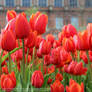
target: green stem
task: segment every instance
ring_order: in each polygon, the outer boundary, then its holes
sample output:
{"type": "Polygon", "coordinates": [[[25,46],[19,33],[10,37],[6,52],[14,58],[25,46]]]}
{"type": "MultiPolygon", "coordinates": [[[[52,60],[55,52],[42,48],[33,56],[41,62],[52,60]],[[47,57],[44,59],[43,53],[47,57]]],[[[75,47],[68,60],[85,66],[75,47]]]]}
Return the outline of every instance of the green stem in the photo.
{"type": "MultiPolygon", "coordinates": [[[[23,57],[22,66],[23,68],[22,67],[23,71],[22,69],[23,76],[23,80],[25,83],[25,48],[24,43],[24,39],[22,39],[22,45],[23,49],[22,47],[23,51],[23,57]]],[[[23,89],[24,87],[24,82],[23,84],[23,89]]]]}
{"type": "Polygon", "coordinates": [[[77,51],[77,60],[79,63],[80,59],[80,51],[77,51]]]}
{"type": "Polygon", "coordinates": [[[92,82],[92,74],[91,63],[89,58],[89,54],[87,50],[86,52],[88,60],[88,71],[90,75],[90,79],[92,82]]]}
{"type": "Polygon", "coordinates": [[[11,72],[11,56],[10,52],[8,52],[9,56],[9,72],[11,72]]]}
{"type": "Polygon", "coordinates": [[[26,60],[26,66],[28,64],[27,61],[28,60],[29,48],[27,48],[26,60]]]}
{"type": "Polygon", "coordinates": [[[2,67],[1,66],[2,60],[3,50],[1,50],[0,61],[0,77],[2,73],[2,67]]]}
{"type": "Polygon", "coordinates": [[[72,60],[75,60],[74,57],[73,51],[72,53],[71,51],[72,60]]]}
{"type": "MultiPolygon", "coordinates": [[[[16,48],[13,50],[9,52],[11,54],[22,48],[23,47],[19,47],[17,48],[16,48]]],[[[7,54],[2,58],[2,62],[1,63],[9,57],[9,54],[7,54]]]]}
{"type": "Polygon", "coordinates": [[[34,69],[34,65],[35,53],[35,48],[34,46],[33,51],[32,62],[31,61],[32,67],[32,74],[34,69]]]}

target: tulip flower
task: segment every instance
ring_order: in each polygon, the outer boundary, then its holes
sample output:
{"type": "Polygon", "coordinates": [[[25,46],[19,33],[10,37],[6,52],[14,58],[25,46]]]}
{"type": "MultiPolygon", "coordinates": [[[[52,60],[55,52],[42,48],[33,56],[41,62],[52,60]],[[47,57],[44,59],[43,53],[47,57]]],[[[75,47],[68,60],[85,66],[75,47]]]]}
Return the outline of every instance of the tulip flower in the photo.
{"type": "Polygon", "coordinates": [[[92,51],[89,51],[89,57],[91,63],[92,61],[92,51]]]}
{"type": "Polygon", "coordinates": [[[51,78],[49,78],[47,82],[48,85],[52,83],[51,82],[54,80],[51,78]]]}
{"type": "Polygon", "coordinates": [[[81,85],[80,85],[74,81],[75,80],[70,79],[69,86],[66,86],[66,92],[84,92],[84,85],[85,84],[81,83],[81,85]]]}
{"type": "Polygon", "coordinates": [[[62,74],[58,73],[57,73],[55,77],[55,81],[56,80],[62,81],[63,79],[63,78],[62,74]]]}
{"type": "Polygon", "coordinates": [[[64,38],[62,42],[63,46],[66,50],[66,51],[70,52],[74,52],[75,50],[75,45],[74,41],[72,37],[68,38],[64,38]]]}
{"type": "Polygon", "coordinates": [[[60,58],[60,53],[61,47],[57,47],[59,48],[55,48],[51,50],[51,55],[50,59],[51,63],[55,65],[59,65],[61,61],[60,58]]]}
{"type": "Polygon", "coordinates": [[[88,30],[89,35],[92,35],[92,23],[88,23],[87,28],[87,32],[88,30]]]}
{"type": "Polygon", "coordinates": [[[70,74],[77,75],[86,75],[87,70],[88,69],[83,67],[83,63],[81,62],[77,63],[76,61],[72,61],[69,65],[70,66],[65,65],[64,67],[64,71],[70,74]]]}
{"type": "Polygon", "coordinates": [[[30,28],[30,26],[26,18],[21,14],[20,14],[16,17],[15,28],[16,37],[20,39],[23,39],[29,36],[30,28]]]}
{"type": "Polygon", "coordinates": [[[62,29],[64,36],[68,38],[71,36],[73,37],[73,36],[77,34],[77,30],[76,29],[72,24],[67,24],[69,25],[65,25],[62,29]]]}
{"type": "Polygon", "coordinates": [[[6,18],[8,22],[12,19],[16,17],[17,15],[15,11],[13,10],[9,11],[8,9],[7,13],[6,18]]]}
{"type": "Polygon", "coordinates": [[[31,81],[33,86],[37,88],[41,88],[44,82],[44,80],[42,72],[37,70],[38,71],[35,71],[32,75],[31,81]]]}
{"type": "Polygon", "coordinates": [[[48,34],[47,36],[46,34],[46,41],[49,41],[52,45],[53,43],[55,38],[54,37],[52,34],[48,34]]]}
{"type": "Polygon", "coordinates": [[[31,48],[35,46],[36,35],[35,32],[30,32],[29,36],[27,37],[26,41],[25,45],[26,43],[26,47],[31,48]]]}
{"type": "Polygon", "coordinates": [[[50,63],[50,55],[45,55],[44,58],[44,64],[48,66],[50,63]]]}
{"type": "Polygon", "coordinates": [[[35,47],[38,49],[40,44],[42,40],[45,40],[41,37],[43,36],[37,36],[35,43],[35,47]]]}
{"type": "Polygon", "coordinates": [[[64,32],[60,32],[58,35],[58,38],[61,43],[62,43],[62,41],[65,36],[64,37],[64,32]]]}
{"type": "Polygon", "coordinates": [[[90,39],[89,41],[90,37],[88,33],[88,31],[84,30],[86,31],[80,32],[78,34],[78,50],[89,50],[90,46],[90,39]]]}
{"type": "Polygon", "coordinates": [[[84,64],[88,64],[88,59],[85,51],[80,51],[80,58],[86,63],[84,64]]]}
{"type": "Polygon", "coordinates": [[[7,92],[11,92],[16,86],[16,80],[15,73],[13,72],[10,73],[12,74],[6,74],[8,75],[2,74],[1,77],[1,88],[7,92]]]}
{"type": "Polygon", "coordinates": [[[2,67],[2,73],[8,74],[8,69],[5,65],[5,67],[2,67]]]}
{"type": "Polygon", "coordinates": [[[53,48],[57,48],[57,47],[61,46],[61,42],[58,40],[54,40],[53,47],[53,48]]]}
{"type": "Polygon", "coordinates": [[[16,40],[14,34],[10,31],[12,30],[6,31],[8,30],[4,30],[4,32],[2,34],[1,42],[1,46],[3,50],[9,51],[13,50],[16,46],[16,40]]]}
{"type": "Polygon", "coordinates": [[[51,92],[64,92],[64,87],[59,80],[57,80],[52,84],[51,85],[51,92]]]}
{"type": "Polygon", "coordinates": [[[39,50],[40,51],[42,55],[46,55],[50,53],[51,49],[51,43],[46,41],[47,40],[44,40],[40,43],[39,50]]]}
{"type": "Polygon", "coordinates": [[[38,34],[42,34],[45,33],[46,29],[46,26],[48,22],[48,18],[47,15],[43,14],[40,13],[40,12],[36,12],[38,13],[32,15],[30,19],[30,24],[31,28],[33,31],[37,31],[38,34]]]}

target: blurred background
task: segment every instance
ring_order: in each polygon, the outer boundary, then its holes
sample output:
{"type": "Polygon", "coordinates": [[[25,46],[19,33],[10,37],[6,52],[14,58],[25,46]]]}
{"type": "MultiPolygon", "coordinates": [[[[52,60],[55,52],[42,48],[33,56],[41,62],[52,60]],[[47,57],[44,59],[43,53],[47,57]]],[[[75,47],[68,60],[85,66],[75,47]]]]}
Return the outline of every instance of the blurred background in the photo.
{"type": "Polygon", "coordinates": [[[4,27],[6,24],[6,14],[7,10],[14,10],[18,13],[22,12],[23,10],[27,15],[28,21],[29,19],[31,14],[36,12],[38,10],[47,14],[48,16],[48,21],[47,30],[46,34],[51,33],[54,35],[57,35],[58,31],[61,31],[62,26],[65,25],[69,24],[70,23],[74,25],[77,29],[78,30],[83,30],[85,29],[87,24],[90,23],[92,23],[92,0],[0,0],[0,29],[4,28],[4,27]]]}

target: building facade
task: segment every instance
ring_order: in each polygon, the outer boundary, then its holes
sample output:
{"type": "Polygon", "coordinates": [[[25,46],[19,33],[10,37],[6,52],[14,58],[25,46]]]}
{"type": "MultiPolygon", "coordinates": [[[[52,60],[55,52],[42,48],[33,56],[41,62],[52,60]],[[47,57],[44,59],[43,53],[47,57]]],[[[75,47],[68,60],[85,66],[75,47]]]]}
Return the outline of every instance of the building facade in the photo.
{"type": "Polygon", "coordinates": [[[55,35],[57,31],[55,30],[59,30],[61,29],[63,25],[71,23],[72,24],[77,28],[81,28],[86,26],[89,22],[92,23],[92,0],[0,0],[0,28],[3,28],[5,26],[6,22],[5,18],[6,12],[9,9],[13,9],[17,11],[18,12],[24,11],[29,8],[31,9],[33,7],[37,7],[40,11],[45,12],[47,13],[48,17],[48,32],[55,32],[55,35]],[[49,31],[50,30],[52,31],[49,31]]]}

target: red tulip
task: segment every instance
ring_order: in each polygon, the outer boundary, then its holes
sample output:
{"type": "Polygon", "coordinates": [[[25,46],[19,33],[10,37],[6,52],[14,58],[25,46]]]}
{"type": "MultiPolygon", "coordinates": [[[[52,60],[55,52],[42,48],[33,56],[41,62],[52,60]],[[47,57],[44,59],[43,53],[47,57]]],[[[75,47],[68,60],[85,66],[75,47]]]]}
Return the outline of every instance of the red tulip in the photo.
{"type": "Polygon", "coordinates": [[[20,39],[23,39],[29,36],[30,26],[26,18],[21,14],[19,14],[16,19],[15,28],[16,37],[20,39]]]}
{"type": "Polygon", "coordinates": [[[57,47],[61,46],[61,42],[59,40],[55,40],[53,44],[53,48],[57,48],[57,47]]]}
{"type": "Polygon", "coordinates": [[[76,61],[72,61],[69,65],[70,66],[65,65],[64,67],[64,71],[71,74],[76,75],[86,75],[87,70],[88,69],[83,67],[83,63],[81,62],[77,63],[76,61]]]}
{"type": "Polygon", "coordinates": [[[61,43],[62,43],[62,41],[65,36],[64,37],[64,32],[60,32],[58,35],[58,38],[61,43]]]}
{"type": "Polygon", "coordinates": [[[51,55],[50,59],[51,63],[55,65],[59,65],[61,61],[60,58],[60,52],[61,48],[59,47],[57,48],[55,48],[51,50],[51,55]]]}
{"type": "Polygon", "coordinates": [[[63,46],[66,50],[66,51],[70,52],[74,52],[75,50],[75,46],[74,41],[72,37],[68,38],[64,38],[62,42],[63,46]]]}
{"type": "Polygon", "coordinates": [[[64,92],[64,87],[59,80],[56,80],[51,86],[51,92],[64,92]]]}
{"type": "Polygon", "coordinates": [[[81,85],[80,85],[74,81],[75,80],[70,79],[69,86],[70,87],[66,86],[66,92],[84,92],[84,85],[85,84],[81,83],[81,85]]]}
{"type": "Polygon", "coordinates": [[[84,64],[88,64],[88,59],[85,51],[80,51],[80,58],[86,63],[84,64]]]}
{"type": "Polygon", "coordinates": [[[47,84],[52,84],[50,83],[54,80],[50,78],[49,78],[47,82],[47,84]]]}
{"type": "Polygon", "coordinates": [[[13,10],[9,11],[8,9],[7,14],[6,18],[8,22],[9,21],[17,16],[16,12],[13,10]]]}
{"type": "Polygon", "coordinates": [[[32,75],[31,81],[33,86],[37,88],[41,88],[44,82],[44,80],[43,75],[41,71],[35,71],[32,75]]]}
{"type": "Polygon", "coordinates": [[[48,66],[50,63],[50,55],[45,55],[44,58],[44,64],[48,66]]]}
{"type": "Polygon", "coordinates": [[[44,40],[40,43],[39,50],[41,53],[41,54],[45,55],[49,54],[51,50],[51,46],[50,42],[48,42],[44,40]]]}
{"type": "Polygon", "coordinates": [[[2,73],[8,74],[8,68],[6,67],[2,67],[2,73]]]}
{"type": "Polygon", "coordinates": [[[16,87],[16,80],[15,73],[13,72],[10,73],[12,74],[6,74],[8,75],[2,74],[1,77],[1,88],[7,92],[11,92],[13,89],[14,88],[16,87]]]}
{"type": "Polygon", "coordinates": [[[40,44],[42,40],[45,40],[41,37],[43,36],[37,36],[35,43],[35,47],[38,49],[40,44]]]}
{"type": "Polygon", "coordinates": [[[33,14],[30,19],[30,24],[31,28],[33,31],[37,31],[38,34],[42,34],[45,33],[46,29],[46,26],[48,22],[48,18],[47,15],[43,14],[42,14],[39,12],[38,11],[35,15],[33,14]]]}
{"type": "Polygon", "coordinates": [[[27,37],[26,41],[25,45],[26,43],[27,48],[31,48],[35,46],[36,35],[35,32],[30,32],[29,36],[27,37]]]}
{"type": "Polygon", "coordinates": [[[62,30],[64,35],[64,36],[68,38],[68,37],[72,36],[72,37],[77,34],[77,30],[76,29],[72,24],[67,24],[69,25],[65,25],[62,30]]]}
{"type": "Polygon", "coordinates": [[[78,50],[89,50],[90,46],[90,42],[89,41],[90,37],[88,33],[88,31],[84,30],[86,31],[80,32],[78,34],[78,50]]]}
{"type": "Polygon", "coordinates": [[[47,36],[46,34],[46,41],[49,41],[52,45],[53,43],[55,38],[54,37],[52,34],[48,34],[47,36]]]}
{"type": "Polygon", "coordinates": [[[88,23],[87,28],[87,32],[88,30],[89,35],[92,35],[92,23],[88,23]]]}
{"type": "Polygon", "coordinates": [[[62,74],[58,73],[57,73],[55,77],[55,81],[56,80],[62,81],[63,79],[63,78],[62,74]]]}
{"type": "Polygon", "coordinates": [[[13,50],[16,46],[16,40],[14,35],[11,31],[10,29],[10,31],[4,30],[6,31],[2,33],[1,46],[3,50],[9,51],[13,50]]]}
{"type": "Polygon", "coordinates": [[[89,57],[91,63],[92,61],[92,51],[89,51],[89,57]]]}

